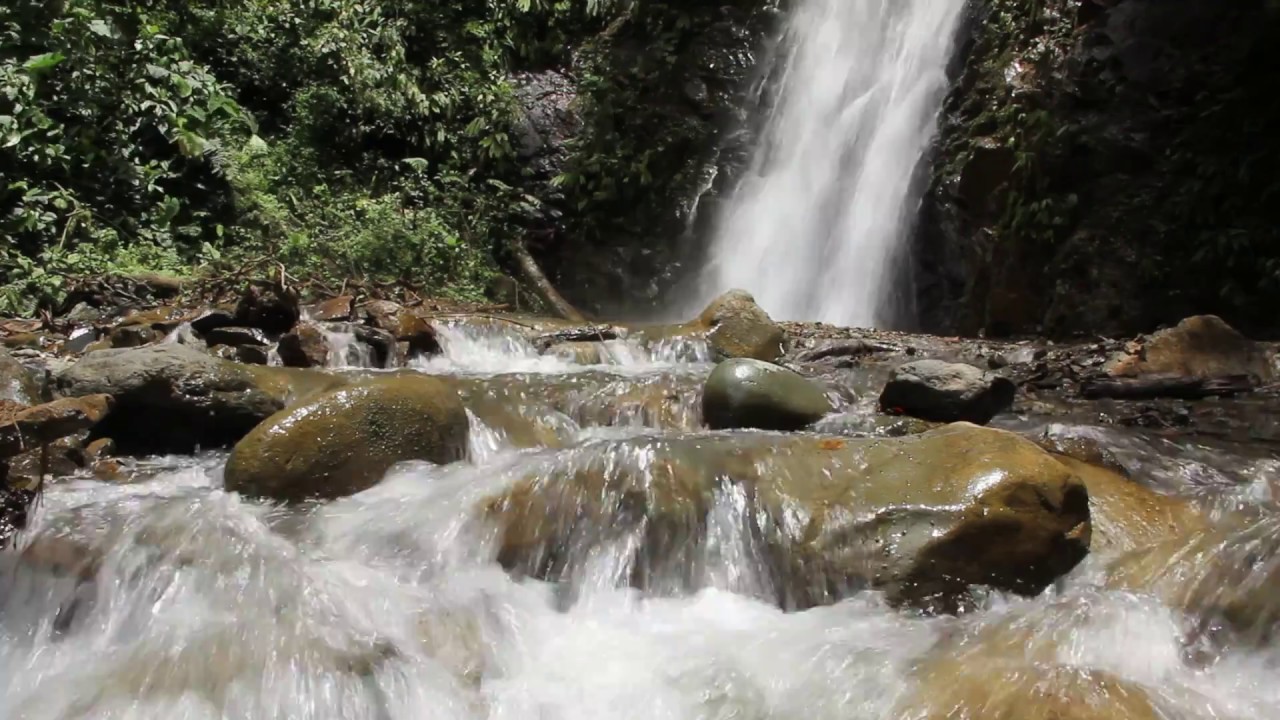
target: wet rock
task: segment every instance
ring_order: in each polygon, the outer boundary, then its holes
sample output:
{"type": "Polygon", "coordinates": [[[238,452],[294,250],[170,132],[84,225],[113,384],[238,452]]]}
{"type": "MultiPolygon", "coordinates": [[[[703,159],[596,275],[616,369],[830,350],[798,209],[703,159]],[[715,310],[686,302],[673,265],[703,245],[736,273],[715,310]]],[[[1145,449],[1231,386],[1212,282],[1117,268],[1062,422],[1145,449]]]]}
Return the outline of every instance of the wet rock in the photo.
{"type": "Polygon", "coordinates": [[[1124,552],[1195,532],[1207,525],[1206,519],[1188,500],[1158,493],[1112,470],[1065,456],[1055,455],[1056,459],[1067,467],[1088,489],[1093,533],[1091,552],[1102,555],[1124,552]]]}
{"type": "Polygon", "coordinates": [[[1270,356],[1265,347],[1245,337],[1217,316],[1205,315],[1187,318],[1174,327],[1157,333],[1134,344],[1128,350],[1109,361],[1106,368],[1107,373],[1115,377],[1176,376],[1203,378],[1249,376],[1259,383],[1270,383],[1275,375],[1270,356]]]}
{"type": "Polygon", "coordinates": [[[391,368],[400,364],[399,347],[394,335],[388,331],[375,327],[364,325],[351,325],[350,330],[358,341],[370,347],[373,352],[373,366],[377,368],[391,368]]]}
{"type": "Polygon", "coordinates": [[[811,430],[825,434],[858,437],[901,437],[922,433],[938,427],[939,424],[917,418],[879,415],[869,415],[857,412],[828,415],[812,425],[811,430]]]}
{"type": "Polygon", "coordinates": [[[264,366],[269,364],[270,358],[270,348],[265,346],[251,345],[245,344],[235,348],[235,360],[241,363],[264,366]]]}
{"type": "Polygon", "coordinates": [[[236,318],[233,312],[226,309],[212,309],[199,314],[190,321],[191,328],[203,337],[218,329],[235,325],[236,318]]]}
{"type": "Polygon", "coordinates": [[[576,343],[597,343],[621,338],[626,334],[623,329],[608,325],[595,325],[589,326],[573,327],[542,334],[534,338],[533,342],[534,346],[545,352],[555,346],[576,343]]]}
{"type": "Polygon", "coordinates": [[[59,477],[71,475],[86,466],[83,442],[88,433],[81,431],[58,439],[43,446],[39,449],[33,449],[9,459],[9,483],[25,487],[37,487],[43,474],[59,477]]]}
{"type": "Polygon", "coordinates": [[[510,77],[519,111],[515,128],[516,149],[519,158],[529,166],[535,177],[549,180],[559,173],[569,155],[568,142],[579,129],[580,123],[573,104],[577,94],[576,85],[570,77],[553,70],[540,72],[519,72],[510,77]]]}
{"type": "Polygon", "coordinates": [[[785,350],[785,333],[755,301],[753,296],[742,290],[731,290],[713,301],[699,317],[697,323],[707,329],[707,336],[715,353],[723,358],[749,358],[770,362],[780,360],[785,350]]]}
{"type": "Polygon", "coordinates": [[[90,464],[102,459],[107,458],[115,454],[116,450],[115,442],[110,438],[99,438],[88,443],[83,449],[83,453],[84,464],[90,464]]]}
{"type": "Polygon", "coordinates": [[[269,418],[236,445],[226,465],[226,488],[236,492],[283,501],[298,501],[311,498],[331,499],[357,493],[378,483],[390,467],[402,461],[421,460],[444,464],[460,459],[466,454],[468,431],[467,414],[454,388],[440,380],[424,376],[407,375],[371,381],[324,394],[269,418]]]}
{"type": "Polygon", "coordinates": [[[1059,639],[1053,636],[1053,628],[1045,618],[1037,617],[1040,627],[1049,625],[1049,632],[1015,623],[985,628],[974,637],[940,644],[915,670],[912,686],[891,717],[915,720],[1162,720],[1167,717],[1142,687],[1102,670],[1063,664],[1058,660],[1059,639]]]}
{"type": "Polygon", "coordinates": [[[237,303],[234,314],[236,325],[257,328],[270,333],[281,334],[289,331],[301,317],[297,294],[292,289],[282,288],[278,283],[258,282],[250,285],[237,303]]]}
{"type": "Polygon", "coordinates": [[[282,364],[287,367],[309,368],[327,366],[330,352],[328,340],[322,329],[312,323],[303,322],[281,338],[278,345],[278,351],[282,364]]]}
{"type": "Polygon", "coordinates": [[[127,313],[115,325],[119,328],[135,326],[150,328],[160,335],[165,335],[174,330],[187,319],[187,313],[183,309],[172,307],[159,307],[143,310],[134,310],[127,313]]]}
{"type": "Polygon", "coordinates": [[[633,548],[631,580],[638,587],[679,589],[714,543],[707,526],[730,508],[748,545],[737,551],[758,559],[752,568],[761,575],[759,593],[789,608],[832,602],[866,587],[883,589],[893,601],[945,608],[972,583],[1034,595],[1084,557],[1089,543],[1089,500],[1085,487],[1067,468],[1030,442],[1012,433],[958,424],[907,438],[862,440],[801,435],[706,435],[594,443],[551,458],[485,505],[485,513],[500,527],[500,561],[508,567],[546,579],[566,580],[603,545],[633,548]]]}
{"type": "Polygon", "coordinates": [[[50,334],[37,332],[23,332],[12,334],[0,339],[0,344],[6,348],[13,349],[28,348],[41,350],[53,344],[53,338],[50,334]]]}
{"type": "Polygon", "coordinates": [[[948,363],[936,360],[922,360],[903,365],[895,369],[881,394],[879,403],[882,410],[939,422],[967,421],[982,424],[989,422],[994,416],[1010,407],[1016,394],[1016,387],[1011,380],[965,364],[948,363]]]}
{"type": "Polygon", "coordinates": [[[256,328],[228,326],[215,329],[203,334],[206,343],[210,346],[217,346],[222,345],[234,347],[249,346],[269,346],[272,342],[265,332],[256,328]]]}
{"type": "Polygon", "coordinates": [[[27,405],[33,405],[40,401],[41,394],[39,386],[31,372],[22,364],[12,357],[8,350],[0,347],[0,401],[10,401],[27,405]]]}
{"type": "Polygon", "coordinates": [[[1088,430],[1074,431],[1070,426],[1055,424],[1047,426],[1035,440],[1044,449],[1054,454],[1068,457],[1084,463],[1106,469],[1125,477],[1129,477],[1129,470],[1115,455],[1110,449],[1104,446],[1100,440],[1089,435],[1088,430]]]}
{"type": "Polygon", "coordinates": [[[94,327],[83,327],[75,330],[70,334],[62,349],[65,354],[81,354],[87,351],[90,346],[97,341],[99,337],[98,332],[94,327]]]}
{"type": "Polygon", "coordinates": [[[94,431],[98,436],[115,438],[122,452],[191,452],[197,447],[220,447],[236,442],[264,419],[292,403],[345,384],[345,380],[322,373],[294,369],[257,367],[224,361],[184,345],[168,344],[135,349],[95,351],[56,374],[56,385],[64,395],[79,396],[102,393],[114,395],[117,405],[94,431]]]}
{"type": "Polygon", "coordinates": [[[349,295],[332,298],[316,303],[305,308],[305,314],[307,318],[315,322],[338,321],[351,321],[355,319],[355,298],[349,295]]]}
{"type": "MultiPolygon", "coordinates": [[[[395,341],[403,341],[409,344],[408,351],[410,356],[440,354],[441,348],[435,329],[422,317],[395,303],[387,301],[372,301],[361,306],[358,313],[366,326],[386,333],[395,341]]],[[[379,348],[386,344],[386,340],[380,337],[376,341],[364,340],[369,344],[379,348]]],[[[386,358],[395,357],[394,351],[380,352],[385,366],[386,358]]],[[[371,331],[363,331],[367,338],[371,331]]]]}
{"type": "Polygon", "coordinates": [[[833,409],[821,388],[799,374],[777,365],[747,358],[738,358],[720,363],[709,376],[703,389],[702,410],[704,420],[711,429],[749,428],[784,431],[799,430],[820,419],[833,409]]]}
{"type": "Polygon", "coordinates": [[[602,363],[602,347],[599,343],[589,342],[564,342],[548,347],[542,354],[558,357],[582,365],[597,365],[602,363]]]}
{"type": "Polygon", "coordinates": [[[0,457],[11,457],[48,443],[94,426],[107,415],[113,404],[112,396],[103,394],[95,394],[66,398],[24,409],[0,410],[0,457]]]}
{"type": "Polygon", "coordinates": [[[163,338],[163,334],[148,325],[127,325],[112,329],[108,336],[112,348],[133,348],[151,344],[163,338]]]}

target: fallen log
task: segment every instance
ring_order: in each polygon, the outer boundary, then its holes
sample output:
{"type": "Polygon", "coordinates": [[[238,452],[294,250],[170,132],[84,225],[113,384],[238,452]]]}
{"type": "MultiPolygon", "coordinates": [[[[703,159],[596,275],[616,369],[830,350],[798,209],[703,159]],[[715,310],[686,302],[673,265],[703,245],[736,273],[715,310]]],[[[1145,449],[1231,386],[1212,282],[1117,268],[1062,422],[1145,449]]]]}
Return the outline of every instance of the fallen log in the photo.
{"type": "Polygon", "coordinates": [[[538,296],[561,318],[573,322],[586,322],[585,317],[561,296],[544,273],[523,242],[516,240],[509,243],[510,249],[517,262],[518,268],[523,278],[533,289],[538,296]]]}
{"type": "Polygon", "coordinates": [[[796,357],[796,362],[810,363],[832,358],[851,357],[895,351],[894,347],[879,343],[859,339],[848,341],[836,342],[827,344],[801,352],[796,357]]]}
{"type": "Polygon", "coordinates": [[[1097,378],[1084,381],[1081,385],[1081,395],[1088,399],[1142,399],[1169,398],[1189,400],[1236,395],[1251,392],[1257,388],[1257,380],[1248,374],[1216,377],[1157,376],[1131,378],[1097,378]]]}

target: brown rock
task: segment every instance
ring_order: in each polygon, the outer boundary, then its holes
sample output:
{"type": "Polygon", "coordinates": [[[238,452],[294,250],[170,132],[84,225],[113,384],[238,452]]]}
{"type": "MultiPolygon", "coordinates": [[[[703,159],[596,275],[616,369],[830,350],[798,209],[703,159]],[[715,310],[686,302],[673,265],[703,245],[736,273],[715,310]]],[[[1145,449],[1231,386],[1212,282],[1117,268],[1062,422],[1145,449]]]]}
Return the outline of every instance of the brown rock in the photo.
{"type": "Polygon", "coordinates": [[[271,333],[282,334],[292,329],[299,319],[301,313],[296,292],[271,282],[255,282],[248,287],[241,297],[235,308],[235,325],[257,328],[271,333]]]}
{"type": "Polygon", "coordinates": [[[113,405],[112,396],[100,394],[63,399],[11,413],[8,417],[0,418],[0,457],[11,457],[66,436],[93,427],[105,417],[113,405]]]}
{"type": "Polygon", "coordinates": [[[131,348],[145,346],[163,338],[165,334],[145,324],[134,324],[132,325],[118,326],[110,331],[109,341],[112,348],[131,348]]]}
{"type": "Polygon", "coordinates": [[[10,401],[26,405],[31,405],[40,401],[40,388],[31,372],[24,366],[10,355],[4,348],[0,348],[0,401],[10,401]]]}
{"type": "Polygon", "coordinates": [[[455,389],[438,379],[419,375],[403,375],[375,380],[327,393],[268,418],[236,445],[226,465],[225,478],[227,490],[284,501],[298,501],[310,498],[330,499],[353,494],[374,486],[394,464],[415,459],[444,464],[466,456],[469,419],[455,389]]]}
{"type": "Polygon", "coordinates": [[[115,454],[116,449],[114,440],[107,438],[99,438],[90,442],[84,447],[83,454],[86,463],[91,464],[101,459],[107,458],[115,454]]]}
{"type": "Polygon", "coordinates": [[[160,307],[144,310],[134,310],[129,312],[116,323],[116,328],[138,326],[150,328],[161,334],[168,334],[189,318],[186,311],[173,307],[160,307]]]}
{"type": "Polygon", "coordinates": [[[722,358],[749,358],[774,363],[785,353],[785,333],[755,301],[753,296],[743,290],[731,290],[713,301],[698,318],[697,323],[707,329],[708,337],[714,351],[722,358]]]}
{"type": "Polygon", "coordinates": [[[396,303],[388,301],[371,301],[359,307],[359,314],[365,325],[387,332],[396,340],[409,342],[409,357],[423,354],[432,355],[440,353],[441,349],[435,328],[424,318],[396,303]]]}
{"type": "Polygon", "coordinates": [[[323,331],[313,323],[303,321],[293,331],[281,337],[278,346],[278,351],[282,364],[287,367],[310,368],[327,366],[329,357],[329,343],[323,331]]]}
{"type": "Polygon", "coordinates": [[[643,587],[649,576],[682,577],[703,542],[708,514],[725,492],[740,496],[748,506],[739,510],[776,575],[768,580],[784,604],[801,606],[831,602],[861,587],[883,588],[894,601],[945,608],[971,584],[986,585],[1034,595],[1082,559],[1089,543],[1089,508],[1086,488],[1067,468],[1029,442],[1011,433],[958,424],[902,439],[853,439],[787,435],[734,435],[673,438],[641,452],[630,439],[563,458],[564,465],[544,468],[486,504],[485,512],[501,529],[499,558],[505,565],[547,579],[571,572],[577,554],[628,531],[640,533],[635,562],[646,569],[632,579],[643,587]]]}
{"type": "Polygon", "coordinates": [[[355,319],[355,297],[347,295],[333,298],[308,306],[305,311],[307,318],[315,322],[338,321],[351,321],[355,319]]]}
{"type": "Polygon", "coordinates": [[[1233,376],[1250,376],[1260,383],[1270,383],[1275,375],[1270,355],[1263,346],[1245,337],[1217,316],[1205,315],[1187,318],[1173,328],[1161,331],[1145,339],[1137,353],[1126,353],[1112,359],[1107,366],[1107,372],[1114,377],[1177,376],[1207,378],[1233,376]]]}

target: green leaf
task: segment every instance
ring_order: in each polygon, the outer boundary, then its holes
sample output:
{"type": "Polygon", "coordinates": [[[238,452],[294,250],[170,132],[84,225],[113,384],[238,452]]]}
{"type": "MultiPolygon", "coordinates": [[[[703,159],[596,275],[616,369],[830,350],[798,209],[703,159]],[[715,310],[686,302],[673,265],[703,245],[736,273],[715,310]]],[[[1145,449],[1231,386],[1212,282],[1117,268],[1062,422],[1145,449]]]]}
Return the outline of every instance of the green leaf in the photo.
{"type": "Polygon", "coordinates": [[[24,68],[31,73],[38,73],[47,71],[55,67],[61,63],[67,58],[61,52],[51,52],[34,56],[28,59],[24,64],[24,68]]]}

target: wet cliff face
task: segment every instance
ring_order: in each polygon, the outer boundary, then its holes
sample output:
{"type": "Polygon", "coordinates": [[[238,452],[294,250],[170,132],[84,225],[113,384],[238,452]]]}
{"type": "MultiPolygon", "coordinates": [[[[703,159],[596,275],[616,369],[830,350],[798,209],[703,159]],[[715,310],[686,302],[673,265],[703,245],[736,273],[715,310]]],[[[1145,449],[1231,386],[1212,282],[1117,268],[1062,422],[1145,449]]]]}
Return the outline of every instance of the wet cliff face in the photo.
{"type": "Polygon", "coordinates": [[[1039,332],[1055,335],[1144,331],[1194,312],[1215,312],[1256,333],[1274,334],[1280,328],[1271,309],[1280,297],[1280,165],[1280,104],[1273,79],[1280,68],[1280,16],[1274,3],[1248,0],[974,0],[954,71],[955,85],[946,105],[916,247],[918,288],[924,323],[929,329],[996,334],[1039,332]]]}
{"type": "Polygon", "coordinates": [[[701,246],[689,237],[698,231],[692,222],[696,199],[727,176],[746,154],[745,141],[734,142],[735,129],[743,126],[755,56],[776,23],[778,0],[750,0],[671,2],[648,0],[631,4],[600,33],[575,48],[572,66],[536,77],[518,77],[519,97],[531,121],[522,137],[538,195],[552,210],[530,244],[562,292],[585,310],[615,314],[639,307],[653,307],[677,278],[689,255],[701,246]]]}

